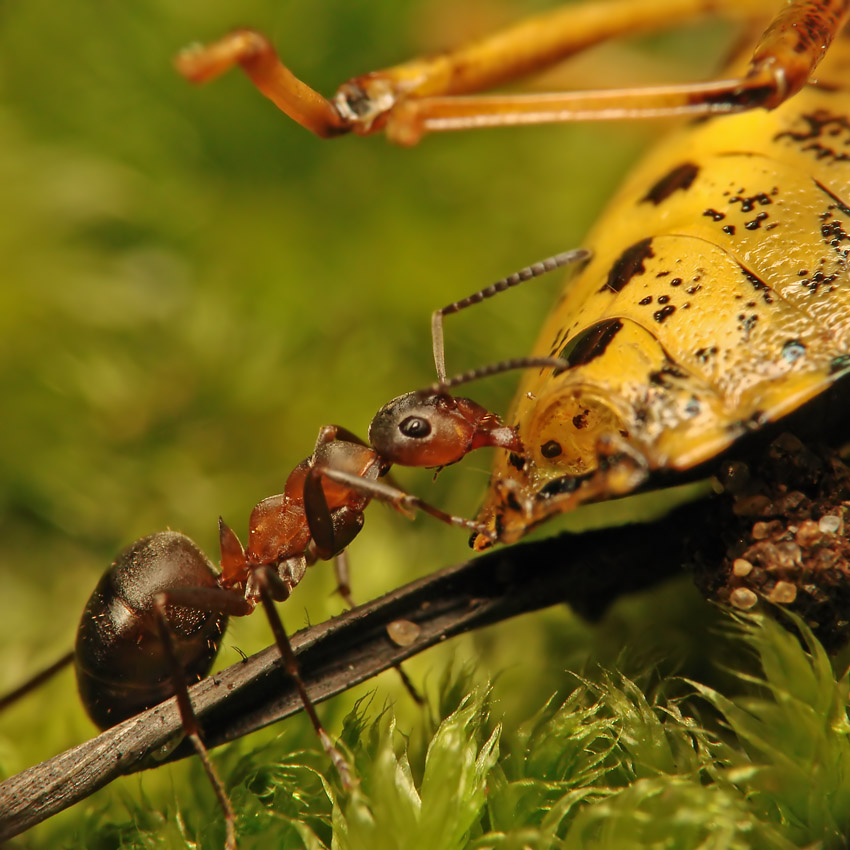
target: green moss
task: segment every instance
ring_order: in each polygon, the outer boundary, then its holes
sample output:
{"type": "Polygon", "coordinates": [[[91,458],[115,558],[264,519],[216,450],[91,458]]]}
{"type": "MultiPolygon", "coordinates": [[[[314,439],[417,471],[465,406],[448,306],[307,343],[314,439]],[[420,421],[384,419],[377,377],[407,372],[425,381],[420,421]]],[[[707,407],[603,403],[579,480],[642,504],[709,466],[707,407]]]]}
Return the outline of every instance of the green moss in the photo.
{"type": "MultiPolygon", "coordinates": [[[[393,710],[360,703],[346,719],[341,740],[360,780],[352,792],[343,792],[327,759],[314,748],[294,750],[292,731],[257,748],[246,742],[217,758],[236,809],[240,848],[267,846],[371,850],[491,848],[674,848],[678,850],[717,848],[788,850],[795,847],[841,848],[848,830],[848,676],[835,677],[822,650],[805,626],[798,624],[801,640],[764,616],[739,618],[732,626],[737,648],[756,657],[755,673],[736,672],[735,696],[727,697],[701,684],[644,670],[643,683],[599,668],[594,678],[574,677],[575,689],[565,698],[553,697],[524,723],[503,725],[498,708],[498,692],[467,667],[446,675],[433,696],[439,707],[418,714],[412,728],[401,729],[393,710]]],[[[192,800],[181,796],[163,810],[128,799],[125,821],[93,819],[74,846],[133,847],[221,846],[221,815],[197,765],[192,800]]]]}

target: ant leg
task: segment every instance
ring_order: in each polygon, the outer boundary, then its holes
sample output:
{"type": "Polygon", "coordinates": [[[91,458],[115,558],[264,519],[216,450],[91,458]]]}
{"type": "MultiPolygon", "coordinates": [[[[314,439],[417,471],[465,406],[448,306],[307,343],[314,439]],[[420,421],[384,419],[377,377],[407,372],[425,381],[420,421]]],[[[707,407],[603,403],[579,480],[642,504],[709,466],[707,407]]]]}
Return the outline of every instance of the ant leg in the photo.
{"type": "Polygon", "coordinates": [[[466,529],[490,537],[492,532],[476,521],[447,513],[416,496],[380,481],[370,481],[350,473],[326,467],[321,474],[325,477],[347,486],[372,498],[391,503],[395,509],[411,518],[413,511],[420,510],[449,525],[466,529]]]}
{"type": "Polygon", "coordinates": [[[346,550],[341,550],[334,558],[334,570],[337,583],[337,587],[336,591],[350,608],[357,607],[351,594],[350,573],[348,558],[346,550]]]}
{"type": "Polygon", "coordinates": [[[235,822],[235,815],[225,788],[202,740],[199,724],[190,701],[185,673],[178,660],[171,631],[168,624],[166,605],[170,601],[170,594],[164,593],[159,595],[155,603],[156,621],[165,655],[171,670],[171,674],[183,727],[197,754],[209,779],[225,818],[226,831],[225,850],[236,850],[235,822]]]}
{"type": "Polygon", "coordinates": [[[334,745],[330,737],[322,726],[302,679],[297,661],[287,634],[273,601],[275,577],[268,567],[259,567],[255,572],[260,598],[267,615],[277,646],[283,660],[286,672],[292,677],[304,708],[326,753],[336,767],[344,789],[350,790],[355,784],[349,765],[345,758],[334,745]]]}
{"type": "Polygon", "coordinates": [[[442,384],[446,381],[443,323],[443,318],[500,293],[521,283],[563,266],[584,262],[590,258],[590,251],[578,249],[557,254],[518,271],[462,299],[435,311],[432,315],[432,345],[438,382],[442,384]]]}
{"type": "Polygon", "coordinates": [[[314,453],[320,447],[335,440],[350,442],[363,447],[370,448],[368,444],[358,436],[344,427],[336,425],[325,425],[320,428],[316,443],[314,449],[314,453]]]}
{"type": "Polygon", "coordinates": [[[4,710],[51,678],[71,663],[74,659],[74,652],[70,651],[53,663],[33,676],[15,689],[0,698],[0,711],[4,710]]]}
{"type": "MultiPolygon", "coordinates": [[[[350,579],[350,573],[347,554],[347,550],[341,550],[334,558],[334,569],[337,582],[337,591],[343,598],[346,603],[351,608],[355,608],[356,604],[351,594],[350,579]]],[[[396,662],[393,666],[400,676],[403,685],[410,696],[417,705],[424,705],[425,701],[400,663],[396,662]]]]}

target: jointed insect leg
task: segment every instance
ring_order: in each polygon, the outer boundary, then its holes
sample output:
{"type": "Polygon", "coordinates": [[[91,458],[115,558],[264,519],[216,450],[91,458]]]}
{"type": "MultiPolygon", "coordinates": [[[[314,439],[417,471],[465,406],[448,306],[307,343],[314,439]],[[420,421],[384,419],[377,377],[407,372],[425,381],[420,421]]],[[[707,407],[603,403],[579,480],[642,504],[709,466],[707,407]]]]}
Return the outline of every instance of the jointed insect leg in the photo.
{"type": "MultiPolygon", "coordinates": [[[[350,572],[347,554],[347,550],[342,550],[334,557],[334,568],[337,581],[337,591],[350,608],[355,608],[356,604],[351,593],[350,578],[350,572]]],[[[400,676],[403,685],[413,700],[419,705],[424,705],[424,699],[415,686],[399,662],[395,662],[393,666],[400,676]]]]}
{"type": "Polygon", "coordinates": [[[209,46],[188,48],[177,59],[178,70],[192,81],[204,82],[238,63],[262,92],[304,127],[324,137],[350,132],[366,134],[385,129],[389,137],[402,144],[415,144],[425,132],[570,121],[609,120],[734,112],[757,107],[775,107],[805,84],[846,17],[850,0],[790,0],[773,20],[756,49],[746,75],[714,82],[604,91],[496,96],[474,96],[479,92],[546,68],[580,51],[614,37],[675,25],[702,13],[712,12],[754,19],[764,14],[764,0],[611,0],[601,3],[596,0],[546,12],[454,51],[406,63],[351,79],[330,102],[297,79],[279,60],[267,39],[255,32],[240,30],[209,46]]]}
{"type": "Polygon", "coordinates": [[[322,475],[359,491],[372,498],[392,504],[396,509],[412,518],[412,511],[420,510],[447,524],[480,534],[490,536],[490,531],[474,520],[447,513],[418,497],[380,481],[370,481],[340,470],[324,469],[322,475]]]}
{"type": "Polygon", "coordinates": [[[341,550],[334,558],[334,570],[337,583],[337,587],[336,591],[350,608],[357,607],[351,594],[350,571],[348,559],[346,550],[341,550]]]}
{"type": "Polygon", "coordinates": [[[168,663],[183,727],[201,762],[214,791],[225,818],[226,830],[225,850],[236,850],[235,817],[233,809],[221,779],[202,740],[200,726],[191,704],[185,673],[177,658],[174,642],[168,622],[166,608],[167,602],[172,602],[167,593],[159,594],[155,602],[156,622],[164,652],[168,663]]]}
{"type": "Polygon", "coordinates": [[[345,758],[334,745],[330,737],[322,726],[302,679],[297,661],[287,634],[273,601],[273,589],[275,578],[269,567],[259,567],[255,572],[261,601],[267,616],[287,673],[292,677],[304,708],[326,752],[338,771],[343,787],[347,790],[351,789],[355,783],[351,770],[345,758]]]}

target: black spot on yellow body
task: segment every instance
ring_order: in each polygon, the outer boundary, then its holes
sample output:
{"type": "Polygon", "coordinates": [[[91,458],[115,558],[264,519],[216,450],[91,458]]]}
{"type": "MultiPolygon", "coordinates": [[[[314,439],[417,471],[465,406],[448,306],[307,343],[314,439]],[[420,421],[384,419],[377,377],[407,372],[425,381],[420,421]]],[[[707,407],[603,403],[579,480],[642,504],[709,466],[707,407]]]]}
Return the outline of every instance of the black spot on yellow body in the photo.
{"type": "Polygon", "coordinates": [[[748,342],[753,329],[758,321],[758,315],[754,313],[748,315],[742,313],[738,315],[739,327],[742,333],[744,342],[748,342]]]}
{"type": "Polygon", "coordinates": [[[549,440],[540,447],[540,451],[543,456],[549,459],[557,457],[562,454],[562,447],[556,440],[549,440]]]}
{"type": "Polygon", "coordinates": [[[766,304],[772,304],[774,299],[772,291],[768,285],[760,278],[748,269],[739,263],[739,267],[742,274],[745,278],[753,287],[756,291],[761,293],[763,299],[766,304]]]}
{"type": "Polygon", "coordinates": [[[587,364],[603,354],[608,346],[622,328],[622,322],[618,319],[607,319],[590,326],[578,334],[564,346],[559,355],[560,359],[565,360],[568,368],[587,364]]]}
{"type": "Polygon", "coordinates": [[[830,160],[834,162],[843,162],[850,161],[850,154],[838,150],[834,142],[826,144],[824,140],[829,137],[845,136],[844,145],[846,146],[850,132],[850,122],[846,116],[833,114],[826,110],[821,109],[809,114],[803,114],[799,116],[805,125],[804,129],[783,131],[773,136],[775,141],[785,138],[797,143],[801,150],[812,154],[816,160],[830,160]]]}
{"type": "Polygon", "coordinates": [[[692,184],[699,172],[699,167],[693,163],[687,162],[677,166],[657,181],[642,199],[641,203],[650,202],[657,206],[677,190],[687,190],[692,184]]]}
{"type": "Polygon", "coordinates": [[[665,321],[676,311],[676,306],[668,304],[661,309],[653,313],[653,319],[660,324],[665,321]]]}
{"type": "Polygon", "coordinates": [[[772,204],[772,200],[767,194],[762,192],[751,196],[743,196],[740,194],[730,198],[730,203],[741,203],[741,212],[747,213],[753,211],[757,204],[763,206],[772,204]]]}
{"type": "Polygon", "coordinates": [[[512,451],[509,455],[509,462],[512,466],[518,470],[522,470],[525,466],[526,462],[524,458],[517,454],[512,451]]]}
{"type": "Polygon", "coordinates": [[[646,238],[626,248],[610,269],[606,283],[599,291],[603,292],[609,290],[619,294],[632,278],[645,272],[644,261],[654,256],[651,244],[652,238],[646,238]]]}
{"type": "Polygon", "coordinates": [[[759,212],[755,218],[749,221],[745,222],[745,228],[749,230],[755,230],[760,228],[762,222],[768,218],[768,213],[764,212],[759,212]]]}

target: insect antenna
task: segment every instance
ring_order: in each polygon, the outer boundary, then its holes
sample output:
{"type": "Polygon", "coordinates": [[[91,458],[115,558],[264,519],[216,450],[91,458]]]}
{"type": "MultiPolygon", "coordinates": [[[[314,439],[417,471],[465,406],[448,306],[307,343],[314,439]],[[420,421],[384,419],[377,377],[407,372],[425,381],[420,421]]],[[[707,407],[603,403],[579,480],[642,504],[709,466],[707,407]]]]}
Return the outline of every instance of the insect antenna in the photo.
{"type": "Polygon", "coordinates": [[[524,268],[466,297],[435,311],[432,315],[432,339],[434,358],[438,381],[443,384],[446,379],[443,324],[443,318],[484,300],[526,281],[543,275],[550,271],[566,266],[586,262],[590,258],[591,252],[585,249],[576,249],[554,255],[524,268]]]}
{"type": "Polygon", "coordinates": [[[497,375],[509,371],[533,368],[542,368],[563,369],[565,364],[562,359],[551,357],[520,357],[485,365],[442,380],[417,392],[420,396],[438,395],[463,384],[497,375]]]}

